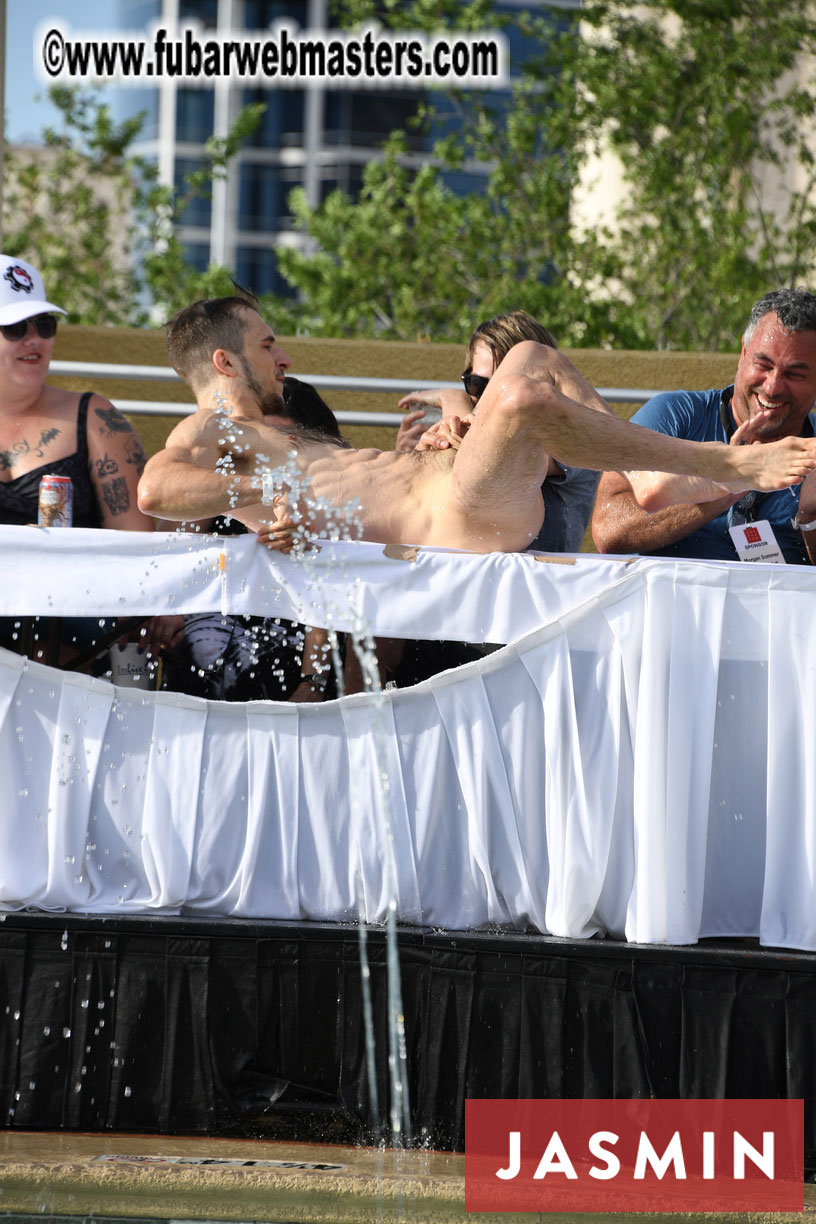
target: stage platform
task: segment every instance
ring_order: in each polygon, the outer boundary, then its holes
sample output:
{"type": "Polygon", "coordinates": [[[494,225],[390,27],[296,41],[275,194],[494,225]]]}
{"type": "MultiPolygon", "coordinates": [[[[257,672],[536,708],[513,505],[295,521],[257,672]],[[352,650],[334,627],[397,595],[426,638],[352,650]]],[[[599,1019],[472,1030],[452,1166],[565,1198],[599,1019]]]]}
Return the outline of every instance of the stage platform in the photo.
{"type": "MultiPolygon", "coordinates": [[[[381,1117],[372,1118],[367,1080],[358,934],[354,926],[264,921],[8,913],[0,922],[0,1108],[6,1129],[177,1134],[354,1144],[371,1142],[385,1125],[388,1099],[385,937],[381,928],[368,929],[381,1117]]],[[[703,942],[691,947],[636,945],[601,939],[573,941],[503,931],[450,932],[401,927],[399,941],[412,1124],[415,1143],[427,1148],[463,1151],[466,1097],[802,1097],[805,1102],[805,1165],[816,1170],[816,954],[765,949],[748,940],[703,942]]]]}

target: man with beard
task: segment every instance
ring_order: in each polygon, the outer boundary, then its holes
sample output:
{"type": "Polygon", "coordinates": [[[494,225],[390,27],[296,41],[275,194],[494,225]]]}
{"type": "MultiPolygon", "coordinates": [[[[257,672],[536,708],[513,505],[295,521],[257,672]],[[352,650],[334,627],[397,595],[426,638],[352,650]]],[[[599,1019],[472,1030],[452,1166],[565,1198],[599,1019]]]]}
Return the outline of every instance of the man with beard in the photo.
{"type": "Polygon", "coordinates": [[[288,547],[292,536],[279,504],[276,519],[273,496],[299,497],[299,489],[309,486],[310,534],[326,535],[332,518],[354,506],[362,540],[464,549],[472,552],[521,551],[538,534],[545,513],[540,490],[551,455],[571,467],[647,469],[685,473],[735,484],[737,488],[778,489],[800,481],[816,467],[816,439],[787,438],[765,447],[737,447],[681,441],[620,420],[562,352],[526,341],[511,348],[491,380],[459,446],[408,454],[346,448],[325,436],[265,424],[263,406],[266,394],[281,398],[288,359],[265,320],[242,298],[195,303],[178,314],[167,332],[171,364],[195,391],[199,410],[174,428],[164,450],[150,459],[138,487],[141,511],[177,521],[231,512],[274,548],[288,547]]]}
{"type": "MultiPolygon", "coordinates": [[[[203,612],[185,615],[182,638],[163,651],[162,688],[214,700],[235,701],[263,700],[318,701],[337,695],[330,660],[330,645],[326,630],[292,623],[284,618],[203,612]]],[[[288,374],[284,383],[282,416],[270,409],[281,407],[276,396],[260,395],[267,423],[286,428],[296,427],[342,441],[337,419],[315,388],[288,374]]],[[[222,536],[246,534],[247,528],[234,517],[218,516],[181,526],[222,536]]]]}
{"type": "MultiPolygon", "coordinates": [[[[766,444],[791,436],[814,436],[813,406],[816,401],[816,297],[799,289],[780,289],[764,295],[751,310],[733,385],[719,390],[666,392],[653,397],[631,418],[636,423],[668,435],[698,441],[748,441],[766,444]]],[[[806,512],[813,478],[805,483],[800,515],[800,486],[763,493],[752,490],[741,493],[705,482],[694,482],[657,473],[616,471],[604,473],[598,488],[592,522],[592,534],[599,552],[733,560],[739,557],[729,528],[743,524],[767,522],[787,563],[808,563],[809,529],[816,526],[816,512],[806,512]],[[678,493],[691,504],[677,505],[678,493]]]]}

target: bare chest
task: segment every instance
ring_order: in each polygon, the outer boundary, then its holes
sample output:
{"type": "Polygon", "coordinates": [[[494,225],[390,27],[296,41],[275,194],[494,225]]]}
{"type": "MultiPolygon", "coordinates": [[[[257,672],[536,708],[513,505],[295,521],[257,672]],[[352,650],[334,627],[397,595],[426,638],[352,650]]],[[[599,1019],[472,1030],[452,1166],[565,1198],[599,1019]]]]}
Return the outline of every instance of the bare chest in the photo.
{"type": "Polygon", "coordinates": [[[340,521],[363,539],[387,543],[423,543],[428,537],[436,506],[435,487],[445,476],[439,465],[417,454],[401,455],[391,452],[364,450],[338,453],[309,466],[309,475],[314,495],[338,508],[334,511],[340,521]]]}

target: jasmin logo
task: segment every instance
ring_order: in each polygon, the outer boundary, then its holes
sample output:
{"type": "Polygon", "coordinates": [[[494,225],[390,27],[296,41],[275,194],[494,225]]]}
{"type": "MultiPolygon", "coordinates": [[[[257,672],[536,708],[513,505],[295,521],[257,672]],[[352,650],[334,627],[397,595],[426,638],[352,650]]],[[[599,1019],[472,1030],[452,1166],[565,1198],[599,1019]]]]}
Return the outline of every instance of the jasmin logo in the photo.
{"type": "Polygon", "coordinates": [[[804,1202],[803,1101],[769,1100],[471,1100],[466,1103],[466,1211],[802,1211],[804,1202]]]}

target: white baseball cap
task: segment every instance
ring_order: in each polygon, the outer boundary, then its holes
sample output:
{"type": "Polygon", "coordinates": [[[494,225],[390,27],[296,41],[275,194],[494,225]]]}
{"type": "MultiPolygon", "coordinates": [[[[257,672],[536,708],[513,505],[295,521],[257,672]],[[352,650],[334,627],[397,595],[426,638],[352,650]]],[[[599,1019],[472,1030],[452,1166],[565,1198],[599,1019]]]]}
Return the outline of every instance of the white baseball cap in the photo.
{"type": "Polygon", "coordinates": [[[43,313],[52,312],[67,314],[65,310],[46,300],[43,279],[37,270],[24,260],[0,254],[0,326],[14,323],[43,313]]]}

